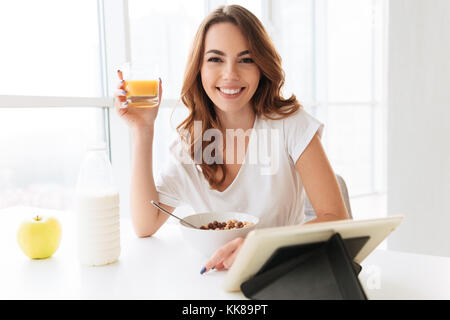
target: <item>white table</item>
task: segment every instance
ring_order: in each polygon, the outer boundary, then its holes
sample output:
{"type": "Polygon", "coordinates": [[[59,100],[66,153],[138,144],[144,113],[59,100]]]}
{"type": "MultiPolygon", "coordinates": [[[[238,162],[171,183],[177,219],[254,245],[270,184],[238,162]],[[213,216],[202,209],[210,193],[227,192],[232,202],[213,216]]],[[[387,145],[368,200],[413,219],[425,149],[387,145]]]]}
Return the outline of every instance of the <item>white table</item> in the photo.
{"type": "MultiPolygon", "coordinates": [[[[246,299],[241,292],[227,293],[221,288],[226,272],[213,271],[203,275],[199,273],[205,261],[203,257],[184,243],[177,225],[167,223],[151,238],[136,238],[129,220],[121,219],[121,243],[122,251],[118,263],[99,267],[85,267],[78,265],[73,218],[70,213],[47,210],[15,207],[17,208],[0,210],[0,299],[195,299],[246,299]],[[58,250],[51,258],[43,260],[31,260],[22,253],[16,242],[16,232],[23,218],[37,213],[43,215],[51,213],[59,219],[63,227],[63,235],[61,244],[58,250]]],[[[381,250],[376,250],[364,261],[360,279],[369,299],[450,299],[450,258],[421,255],[381,250]]]]}

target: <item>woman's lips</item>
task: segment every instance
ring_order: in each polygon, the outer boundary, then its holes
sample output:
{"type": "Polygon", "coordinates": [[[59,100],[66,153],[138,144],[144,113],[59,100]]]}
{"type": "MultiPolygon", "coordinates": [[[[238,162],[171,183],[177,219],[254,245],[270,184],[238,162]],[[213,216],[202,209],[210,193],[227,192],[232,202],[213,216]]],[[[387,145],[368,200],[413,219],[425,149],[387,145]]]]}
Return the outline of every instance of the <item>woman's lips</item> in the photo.
{"type": "MultiPolygon", "coordinates": [[[[223,92],[218,88],[220,87],[216,87],[216,89],[222,97],[226,98],[227,99],[234,99],[238,97],[243,93],[246,88],[244,87],[240,88],[240,91],[238,93],[232,94],[227,93],[223,92]]],[[[228,90],[234,90],[232,89],[226,88],[222,88],[228,90]]],[[[233,89],[236,90],[236,88],[233,89]]]]}

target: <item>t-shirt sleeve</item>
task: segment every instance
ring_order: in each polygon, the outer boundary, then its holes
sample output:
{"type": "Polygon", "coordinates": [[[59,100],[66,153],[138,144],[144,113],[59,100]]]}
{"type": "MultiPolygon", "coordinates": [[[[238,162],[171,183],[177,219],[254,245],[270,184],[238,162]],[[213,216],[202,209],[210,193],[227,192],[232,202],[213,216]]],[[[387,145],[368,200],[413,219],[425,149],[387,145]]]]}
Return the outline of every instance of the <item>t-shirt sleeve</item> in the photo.
{"type": "Polygon", "coordinates": [[[177,149],[175,140],[170,146],[171,152],[167,160],[158,172],[156,176],[155,182],[155,186],[158,193],[159,198],[159,202],[167,205],[173,207],[178,207],[183,205],[184,203],[182,200],[182,188],[181,183],[184,179],[179,175],[183,174],[180,166],[183,165],[177,161],[177,158],[173,151],[177,149]]]}
{"type": "Polygon", "coordinates": [[[283,126],[285,143],[287,151],[295,164],[300,156],[309,144],[316,133],[316,131],[321,139],[323,132],[324,124],[319,121],[308,113],[302,108],[296,112],[283,120],[283,126]]]}
{"type": "Polygon", "coordinates": [[[173,167],[169,166],[165,166],[158,174],[155,183],[156,189],[158,193],[160,203],[173,207],[178,207],[182,205],[182,201],[175,182],[177,180],[175,175],[173,173],[173,167]]]}

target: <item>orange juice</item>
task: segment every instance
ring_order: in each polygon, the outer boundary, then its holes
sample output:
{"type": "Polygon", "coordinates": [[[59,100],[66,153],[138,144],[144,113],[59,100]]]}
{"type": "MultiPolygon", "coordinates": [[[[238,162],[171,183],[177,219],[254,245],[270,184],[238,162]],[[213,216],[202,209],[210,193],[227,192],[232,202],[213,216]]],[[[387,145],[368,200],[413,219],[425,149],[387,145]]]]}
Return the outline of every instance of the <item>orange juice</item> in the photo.
{"type": "Polygon", "coordinates": [[[158,86],[158,80],[126,80],[125,85],[127,93],[127,97],[134,97],[153,96],[157,96],[158,86]]]}
{"type": "Polygon", "coordinates": [[[130,103],[129,107],[153,107],[158,103],[159,99],[159,94],[158,90],[159,82],[158,80],[125,80],[125,89],[127,92],[127,99],[130,103]]]}

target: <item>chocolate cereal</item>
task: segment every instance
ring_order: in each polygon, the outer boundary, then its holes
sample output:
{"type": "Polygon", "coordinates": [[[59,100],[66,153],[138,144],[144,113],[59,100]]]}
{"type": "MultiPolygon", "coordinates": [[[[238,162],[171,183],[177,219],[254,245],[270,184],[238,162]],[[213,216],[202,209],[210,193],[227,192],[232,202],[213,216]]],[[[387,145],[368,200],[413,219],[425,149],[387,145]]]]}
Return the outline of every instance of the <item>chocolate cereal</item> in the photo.
{"type": "Polygon", "coordinates": [[[207,230],[222,230],[237,229],[242,228],[253,225],[253,223],[244,221],[244,222],[233,219],[234,220],[229,220],[226,222],[222,222],[214,221],[210,223],[201,226],[200,229],[207,230]]]}

